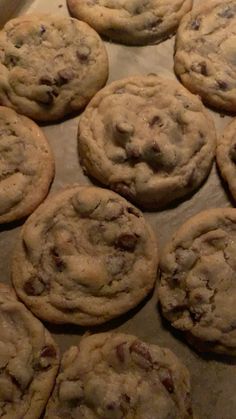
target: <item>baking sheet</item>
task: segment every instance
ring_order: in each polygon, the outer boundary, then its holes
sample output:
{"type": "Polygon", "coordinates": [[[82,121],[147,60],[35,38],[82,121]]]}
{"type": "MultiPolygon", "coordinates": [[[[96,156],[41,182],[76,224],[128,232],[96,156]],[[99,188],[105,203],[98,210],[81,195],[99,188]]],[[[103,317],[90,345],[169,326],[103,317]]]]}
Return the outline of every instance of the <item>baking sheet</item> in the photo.
{"type": "MultiPolygon", "coordinates": [[[[193,407],[198,419],[236,419],[236,361],[225,358],[208,355],[200,356],[183,341],[178,333],[171,331],[169,327],[161,318],[157,305],[156,291],[152,296],[132,312],[105,325],[90,329],[91,332],[98,332],[112,329],[133,334],[148,342],[168,347],[174,351],[190,370],[192,381],[193,407]]],[[[222,182],[214,165],[209,177],[201,189],[190,198],[177,206],[161,212],[145,213],[145,217],[151,224],[158,238],[160,249],[183,222],[203,209],[229,206],[233,205],[229,195],[223,188],[222,182]]],[[[110,69],[109,83],[114,80],[131,75],[137,74],[158,73],[171,78],[175,78],[173,71],[173,54],[174,38],[157,46],[137,47],[130,47],[106,42],[109,57],[110,69]]],[[[78,161],[76,135],[77,131],[78,117],[63,122],[42,127],[53,149],[56,161],[56,176],[50,192],[50,196],[62,187],[77,182],[81,184],[90,184],[89,179],[83,174],[78,161]]],[[[0,0],[0,23],[4,22],[11,12],[15,15],[24,13],[47,12],[68,15],[66,0],[0,0]]],[[[10,261],[16,238],[23,222],[0,227],[0,255],[1,277],[2,281],[10,282],[10,261]]],[[[62,351],[66,350],[71,344],[77,344],[80,338],[87,330],[79,327],[47,325],[48,329],[52,332],[62,351]]],[[[230,121],[229,117],[224,117],[212,112],[215,121],[218,133],[222,132],[224,125],[230,121]]]]}

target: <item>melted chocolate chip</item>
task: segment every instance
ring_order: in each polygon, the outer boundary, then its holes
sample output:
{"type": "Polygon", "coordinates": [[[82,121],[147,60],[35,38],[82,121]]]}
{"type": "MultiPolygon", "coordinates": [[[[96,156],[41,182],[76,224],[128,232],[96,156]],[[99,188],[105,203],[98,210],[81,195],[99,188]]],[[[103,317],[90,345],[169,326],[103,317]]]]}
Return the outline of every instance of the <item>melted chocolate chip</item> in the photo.
{"type": "Polygon", "coordinates": [[[199,65],[200,69],[200,73],[205,76],[209,75],[208,74],[206,62],[200,62],[199,65]]]}
{"type": "Polygon", "coordinates": [[[232,145],[229,151],[229,156],[231,160],[235,163],[236,163],[236,143],[232,145]]]}
{"type": "Polygon", "coordinates": [[[57,83],[58,85],[62,85],[67,83],[73,79],[74,75],[72,68],[67,68],[60,70],[58,73],[57,83]]]}
{"type": "Polygon", "coordinates": [[[146,27],[148,29],[155,30],[157,26],[158,27],[163,21],[163,19],[161,18],[157,18],[149,22],[148,23],[146,27]]]}
{"type": "Polygon", "coordinates": [[[54,97],[52,91],[47,91],[49,92],[45,92],[45,95],[39,99],[40,98],[37,98],[37,102],[47,105],[52,105],[52,104],[54,101],[54,97]]]}
{"type": "Polygon", "coordinates": [[[41,77],[40,76],[39,82],[40,84],[49,86],[53,85],[54,81],[50,76],[45,75],[41,77]]]}
{"type": "Polygon", "coordinates": [[[169,371],[166,371],[165,376],[163,374],[163,378],[162,376],[161,381],[164,386],[169,393],[173,393],[174,391],[174,385],[172,377],[169,371]]]}
{"type": "Polygon", "coordinates": [[[124,363],[125,359],[124,347],[125,343],[126,342],[119,344],[116,348],[116,350],[117,356],[121,363],[124,363]]]}
{"type": "Polygon", "coordinates": [[[228,86],[229,87],[227,83],[228,82],[226,82],[222,80],[217,80],[217,85],[220,90],[224,91],[228,90],[228,86]]]}
{"type": "Polygon", "coordinates": [[[115,246],[123,250],[132,252],[135,248],[137,243],[138,238],[135,234],[125,233],[123,234],[121,234],[115,243],[115,246]]]}
{"type": "Polygon", "coordinates": [[[135,340],[130,347],[130,351],[131,353],[134,352],[137,354],[141,356],[151,363],[152,363],[152,360],[151,355],[146,345],[143,343],[137,340],[135,340]]]}
{"type": "Polygon", "coordinates": [[[56,248],[55,247],[50,250],[51,255],[53,258],[55,265],[57,269],[57,271],[62,272],[65,268],[66,266],[64,262],[60,256],[56,248]]]}
{"type": "Polygon", "coordinates": [[[190,26],[190,28],[193,30],[197,30],[195,31],[199,30],[201,23],[201,19],[199,18],[194,19],[191,23],[190,26]]]}
{"type": "Polygon", "coordinates": [[[128,207],[127,210],[128,213],[132,214],[137,217],[140,218],[140,214],[138,210],[136,208],[132,207],[128,207]]]}
{"type": "Polygon", "coordinates": [[[234,13],[232,9],[231,10],[230,6],[227,6],[223,8],[218,14],[218,16],[229,19],[233,17],[234,17],[234,13]]]}
{"type": "Polygon", "coordinates": [[[19,58],[17,56],[10,54],[9,54],[5,56],[5,65],[8,66],[14,67],[15,66],[18,64],[19,58]]]}
{"type": "Polygon", "coordinates": [[[46,31],[46,27],[43,25],[41,25],[40,28],[40,35],[44,34],[46,31]]]}
{"type": "Polygon", "coordinates": [[[55,347],[51,345],[48,345],[44,347],[41,351],[41,357],[46,357],[55,358],[57,354],[55,347]]]}
{"type": "Polygon", "coordinates": [[[85,62],[87,61],[89,56],[91,52],[90,48],[86,46],[81,46],[76,52],[77,57],[81,62],[85,62]]]}
{"type": "Polygon", "coordinates": [[[163,126],[163,123],[160,117],[160,116],[157,115],[153,117],[149,123],[149,125],[151,128],[155,125],[159,125],[157,126],[161,127],[163,126]]]}
{"type": "Polygon", "coordinates": [[[23,288],[25,293],[30,296],[34,296],[41,295],[45,288],[45,285],[39,278],[35,277],[31,277],[31,278],[27,280],[24,284],[23,288]]]}
{"type": "Polygon", "coordinates": [[[128,158],[137,160],[138,159],[141,157],[141,154],[139,150],[134,146],[132,146],[128,147],[127,145],[126,152],[128,158]]]}

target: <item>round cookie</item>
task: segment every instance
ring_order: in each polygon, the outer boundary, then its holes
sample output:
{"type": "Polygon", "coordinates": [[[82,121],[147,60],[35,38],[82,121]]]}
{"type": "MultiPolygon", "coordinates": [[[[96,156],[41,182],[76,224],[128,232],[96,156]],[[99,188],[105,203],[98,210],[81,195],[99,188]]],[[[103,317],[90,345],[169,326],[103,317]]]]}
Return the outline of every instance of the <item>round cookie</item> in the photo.
{"type": "Polygon", "coordinates": [[[156,345],[146,343],[133,336],[120,333],[103,333],[82,338],[78,347],[73,346],[64,354],[55,388],[49,402],[46,412],[45,418],[69,418],[100,419],[129,418],[150,419],[154,418],[163,419],[193,419],[191,405],[189,373],[186,368],[170,350],[156,345]]]}
{"type": "Polygon", "coordinates": [[[184,85],[191,91],[200,95],[205,103],[218,109],[232,112],[236,112],[236,32],[235,28],[236,24],[236,2],[233,0],[220,1],[222,0],[212,0],[207,2],[203,2],[200,6],[195,8],[182,19],[176,36],[175,69],[176,73],[184,85]]]}
{"type": "Polygon", "coordinates": [[[188,341],[200,351],[213,352],[236,356],[236,264],[235,260],[236,244],[236,209],[228,208],[212,209],[202,212],[187,221],[174,236],[164,251],[161,262],[162,273],[159,288],[159,297],[163,315],[170,321],[172,326],[184,332],[188,341]]]}
{"type": "Polygon", "coordinates": [[[108,190],[92,187],[83,187],[75,185],[50,198],[36,210],[27,221],[23,227],[13,260],[12,275],[13,282],[17,293],[27,306],[41,319],[56,323],[72,323],[82,325],[93,325],[105,322],[126,312],[137,305],[149,292],[153,288],[156,277],[158,259],[156,242],[154,234],[140,211],[118,195],[108,190]]]}
{"type": "Polygon", "coordinates": [[[29,214],[41,203],[47,194],[54,175],[54,159],[49,145],[41,129],[32,121],[26,117],[18,114],[13,110],[5,107],[0,107],[0,223],[4,223],[13,221],[29,214]]]}
{"type": "Polygon", "coordinates": [[[115,41],[130,45],[136,45],[155,44],[164,40],[174,34],[181,18],[192,8],[192,0],[152,0],[148,1],[142,0],[134,0],[130,1],[118,0],[67,0],[68,7],[72,15],[86,22],[99,33],[115,41]]]}
{"type": "Polygon", "coordinates": [[[222,176],[227,183],[230,191],[234,199],[236,200],[236,144],[235,140],[236,130],[236,120],[234,120],[225,127],[223,135],[218,138],[217,147],[217,151],[216,156],[219,169],[222,176]]]}
{"type": "Polygon", "coordinates": [[[103,43],[97,33],[85,23],[72,18],[46,15],[24,15],[18,18],[10,20],[4,27],[0,33],[0,104],[14,108],[18,112],[37,120],[45,121],[56,120],[74,111],[80,111],[97,91],[105,84],[108,74],[108,63],[107,54],[103,43]]]}
{"type": "Polygon", "coordinates": [[[198,188],[208,174],[212,164],[215,152],[215,128],[211,117],[205,109],[198,97],[191,94],[176,81],[152,75],[146,76],[136,76],[113,82],[95,95],[80,118],[78,134],[78,147],[81,163],[88,173],[104,184],[127,198],[143,208],[155,209],[162,208],[171,202],[188,194],[198,188]]]}
{"type": "Polygon", "coordinates": [[[0,338],[0,361],[1,365],[0,378],[0,415],[2,418],[27,419],[40,419],[55,382],[59,361],[59,355],[58,350],[51,336],[38,319],[37,319],[26,309],[24,305],[17,300],[14,291],[9,287],[0,283],[0,323],[1,327],[0,338]]]}

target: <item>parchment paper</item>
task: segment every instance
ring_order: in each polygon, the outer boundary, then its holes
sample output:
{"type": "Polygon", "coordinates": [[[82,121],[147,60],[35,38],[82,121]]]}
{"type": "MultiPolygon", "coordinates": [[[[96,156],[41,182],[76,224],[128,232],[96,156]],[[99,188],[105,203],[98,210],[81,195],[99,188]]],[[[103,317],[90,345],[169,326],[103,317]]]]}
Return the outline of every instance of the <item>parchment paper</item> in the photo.
{"type": "MultiPolygon", "coordinates": [[[[168,347],[178,355],[190,370],[192,381],[193,407],[198,419],[236,419],[236,362],[226,358],[198,354],[185,343],[180,334],[171,330],[167,323],[162,320],[157,305],[157,298],[155,290],[153,295],[131,313],[100,327],[90,329],[91,333],[113,329],[133,334],[146,341],[168,347]]],[[[202,187],[189,199],[170,209],[160,212],[144,214],[156,233],[160,249],[183,222],[203,209],[230,206],[234,205],[229,195],[225,190],[216,168],[214,164],[209,177],[202,187]]],[[[110,74],[108,82],[130,75],[139,74],[158,73],[171,78],[175,78],[173,71],[173,54],[174,38],[157,46],[137,47],[131,47],[105,42],[109,54],[110,74]]],[[[90,180],[82,173],[77,154],[77,142],[76,138],[78,117],[63,122],[42,127],[53,149],[56,161],[56,176],[50,192],[50,196],[63,186],[77,182],[81,184],[90,184],[90,180]]],[[[22,13],[49,12],[68,15],[65,0],[0,0],[0,21],[4,22],[14,8],[15,15],[22,13]]],[[[2,281],[10,282],[10,261],[16,238],[23,222],[0,227],[0,257],[1,277],[2,281]]],[[[80,338],[87,330],[79,327],[46,325],[53,334],[60,347],[62,352],[72,344],[77,344],[80,338]]],[[[212,112],[219,134],[230,118],[224,117],[212,112]]]]}

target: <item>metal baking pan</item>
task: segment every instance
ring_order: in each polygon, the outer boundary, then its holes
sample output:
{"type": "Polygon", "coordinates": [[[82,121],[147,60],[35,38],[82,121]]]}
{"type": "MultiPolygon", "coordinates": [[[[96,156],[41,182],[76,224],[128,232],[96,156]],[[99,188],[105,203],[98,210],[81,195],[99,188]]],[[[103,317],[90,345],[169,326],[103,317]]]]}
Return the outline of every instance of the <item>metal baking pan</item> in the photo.
{"type": "MultiPolygon", "coordinates": [[[[162,319],[158,309],[156,291],[152,296],[131,312],[124,316],[102,326],[90,329],[91,332],[114,330],[131,333],[148,342],[168,347],[176,353],[189,369],[192,380],[193,406],[195,413],[199,419],[236,419],[236,363],[230,359],[208,355],[199,355],[184,342],[176,331],[175,334],[162,319]]],[[[215,165],[206,182],[191,198],[170,209],[161,212],[145,213],[146,218],[152,226],[156,234],[161,249],[180,225],[191,216],[204,209],[210,208],[231,206],[232,202],[228,194],[224,189],[215,165]]],[[[171,78],[175,78],[173,71],[173,56],[174,38],[155,46],[137,47],[131,47],[105,42],[109,54],[110,74],[108,82],[130,75],[137,74],[157,73],[171,78]]],[[[77,135],[78,116],[63,122],[42,127],[53,149],[56,161],[56,176],[49,195],[65,186],[77,182],[81,184],[89,184],[90,180],[84,175],[80,167],[77,152],[77,135]]],[[[10,16],[14,16],[24,13],[33,13],[44,12],[68,15],[66,0],[0,0],[0,24],[4,23],[10,16]]],[[[23,222],[0,227],[0,255],[1,281],[10,282],[10,261],[16,238],[23,222]]],[[[66,350],[71,344],[77,344],[80,338],[88,329],[68,326],[54,326],[47,324],[48,329],[52,332],[62,351],[66,350]]],[[[223,117],[218,114],[212,112],[215,121],[218,134],[222,132],[225,125],[231,119],[227,116],[223,117]]],[[[195,4],[201,0],[195,0],[195,4]]]]}

